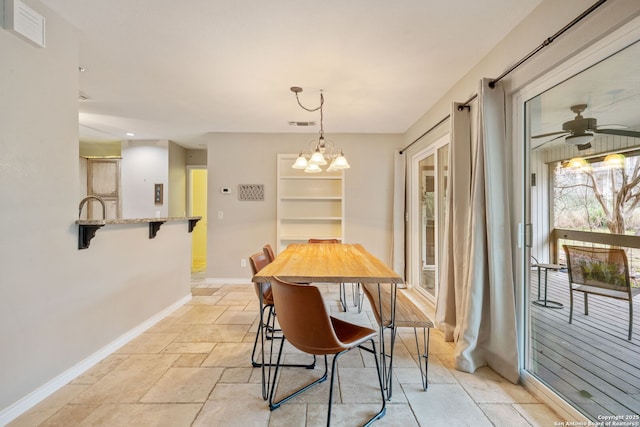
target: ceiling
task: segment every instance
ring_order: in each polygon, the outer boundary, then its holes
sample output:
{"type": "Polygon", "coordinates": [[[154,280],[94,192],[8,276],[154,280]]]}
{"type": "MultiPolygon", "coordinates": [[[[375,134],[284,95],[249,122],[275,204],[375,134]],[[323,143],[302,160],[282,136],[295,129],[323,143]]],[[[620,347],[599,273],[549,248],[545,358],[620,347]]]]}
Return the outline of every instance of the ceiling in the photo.
{"type": "Polygon", "coordinates": [[[404,0],[398,3],[385,0],[284,0],[190,1],[160,0],[40,0],[79,29],[81,73],[79,79],[81,93],[89,99],[79,102],[80,138],[89,141],[136,139],[170,139],[187,147],[206,132],[306,132],[318,130],[289,126],[290,121],[319,121],[319,115],[299,109],[290,86],[302,86],[301,102],[312,109],[318,106],[320,90],[325,94],[324,123],[326,132],[403,133],[541,2],[541,0],[488,0],[478,1],[404,0]]]}
{"type": "MultiPolygon", "coordinates": [[[[571,110],[571,106],[584,104],[588,106],[581,115],[586,118],[596,118],[598,127],[627,131],[640,131],[640,42],[637,42],[596,64],[528,101],[526,106],[530,111],[531,136],[562,131],[562,123],[575,119],[575,115],[571,110]]],[[[564,137],[549,136],[545,138],[534,138],[532,147],[546,150],[555,148],[565,144],[564,137]]],[[[596,134],[596,138],[601,134],[596,134]]]]}

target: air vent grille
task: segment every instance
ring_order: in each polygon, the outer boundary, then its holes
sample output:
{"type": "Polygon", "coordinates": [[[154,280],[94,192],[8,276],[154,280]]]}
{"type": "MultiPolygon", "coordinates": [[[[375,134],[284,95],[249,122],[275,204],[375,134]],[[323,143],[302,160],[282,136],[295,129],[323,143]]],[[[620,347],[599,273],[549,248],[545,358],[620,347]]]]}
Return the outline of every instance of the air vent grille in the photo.
{"type": "Polygon", "coordinates": [[[45,18],[20,0],[5,0],[3,9],[3,2],[0,0],[0,25],[3,25],[5,29],[9,30],[23,39],[38,47],[45,47],[45,18]]]}
{"type": "Polygon", "coordinates": [[[264,201],[264,185],[260,184],[238,184],[238,201],[264,201]]]}
{"type": "Polygon", "coordinates": [[[306,127],[311,126],[315,126],[317,122],[313,121],[289,121],[289,125],[291,126],[306,127]]]}

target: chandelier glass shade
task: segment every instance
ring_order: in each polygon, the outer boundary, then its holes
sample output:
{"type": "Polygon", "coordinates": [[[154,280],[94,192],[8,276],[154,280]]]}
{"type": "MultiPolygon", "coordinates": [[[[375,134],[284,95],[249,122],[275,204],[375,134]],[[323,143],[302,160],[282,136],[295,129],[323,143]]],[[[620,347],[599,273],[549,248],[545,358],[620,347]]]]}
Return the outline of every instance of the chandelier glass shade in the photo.
{"type": "Polygon", "coordinates": [[[310,112],[320,111],[320,130],[318,139],[310,142],[306,151],[300,152],[296,160],[292,166],[295,169],[300,169],[307,173],[319,173],[323,170],[320,166],[330,165],[325,170],[328,172],[351,168],[342,150],[335,150],[333,142],[324,139],[323,118],[323,110],[324,98],[322,92],[320,95],[320,106],[312,110],[303,106],[300,101],[298,95],[303,89],[299,87],[292,87],[291,91],[295,93],[296,99],[300,107],[310,112]]]}

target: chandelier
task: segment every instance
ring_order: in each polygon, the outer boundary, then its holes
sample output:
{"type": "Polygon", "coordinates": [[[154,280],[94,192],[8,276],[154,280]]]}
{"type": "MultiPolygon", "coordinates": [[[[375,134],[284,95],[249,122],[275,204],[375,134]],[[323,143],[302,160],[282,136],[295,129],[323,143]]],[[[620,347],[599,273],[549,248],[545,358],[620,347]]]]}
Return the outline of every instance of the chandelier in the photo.
{"type": "Polygon", "coordinates": [[[295,95],[299,106],[305,110],[311,112],[320,111],[320,124],[319,139],[310,141],[307,152],[301,152],[291,168],[300,169],[307,173],[318,173],[322,171],[321,166],[330,165],[326,170],[328,172],[351,168],[342,150],[334,150],[334,144],[324,138],[323,119],[323,111],[324,97],[321,90],[320,97],[320,105],[316,108],[311,109],[303,106],[299,99],[298,95],[303,89],[299,87],[294,87],[289,88],[295,95]]]}

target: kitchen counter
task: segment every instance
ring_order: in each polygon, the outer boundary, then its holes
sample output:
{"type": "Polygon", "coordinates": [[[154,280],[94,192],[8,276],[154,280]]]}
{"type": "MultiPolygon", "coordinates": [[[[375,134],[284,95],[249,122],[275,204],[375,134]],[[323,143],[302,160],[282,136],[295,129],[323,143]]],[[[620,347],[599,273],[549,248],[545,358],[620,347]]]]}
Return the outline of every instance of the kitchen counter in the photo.
{"type": "Polygon", "coordinates": [[[168,217],[146,218],[135,218],[103,219],[89,219],[91,220],[81,219],[74,221],[79,227],[78,249],[87,249],[91,240],[95,235],[96,231],[103,226],[110,225],[136,224],[145,223],[149,223],[149,239],[154,239],[161,225],[168,221],[188,221],[188,232],[191,233],[196,224],[202,217],[198,216],[190,217],[168,217]]]}

